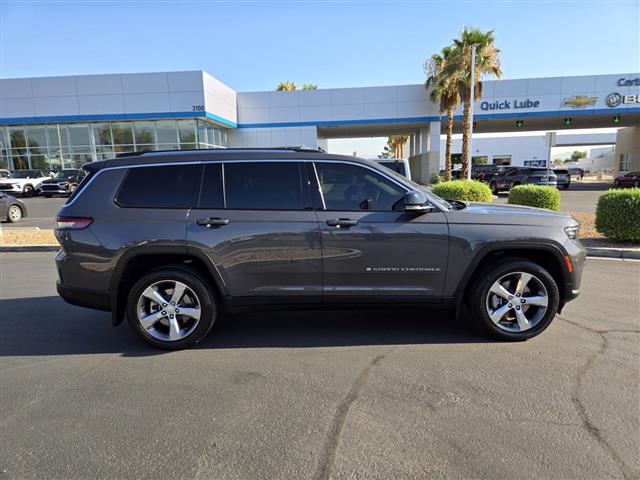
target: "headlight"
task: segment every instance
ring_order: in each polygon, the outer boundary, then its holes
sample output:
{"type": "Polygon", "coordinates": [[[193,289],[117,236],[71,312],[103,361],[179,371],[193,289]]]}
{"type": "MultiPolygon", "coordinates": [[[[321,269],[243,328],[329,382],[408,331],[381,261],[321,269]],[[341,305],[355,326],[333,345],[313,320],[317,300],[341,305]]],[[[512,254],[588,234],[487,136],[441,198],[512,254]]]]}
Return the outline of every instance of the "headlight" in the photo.
{"type": "Polygon", "coordinates": [[[574,226],[565,227],[564,230],[568,238],[573,240],[578,238],[579,226],[580,225],[572,225],[574,226]]]}

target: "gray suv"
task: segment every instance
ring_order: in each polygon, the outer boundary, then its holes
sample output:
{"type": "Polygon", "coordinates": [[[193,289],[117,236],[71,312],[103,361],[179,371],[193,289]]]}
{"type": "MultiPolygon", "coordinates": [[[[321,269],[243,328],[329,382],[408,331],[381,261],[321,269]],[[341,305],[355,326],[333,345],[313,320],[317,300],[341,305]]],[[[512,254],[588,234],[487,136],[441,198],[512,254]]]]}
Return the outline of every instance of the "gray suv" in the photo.
{"type": "Polygon", "coordinates": [[[58,292],[70,304],[110,311],[114,326],[126,319],[139,336],[151,345],[169,350],[187,347],[203,339],[224,312],[268,309],[340,308],[349,305],[372,308],[407,306],[450,308],[455,319],[463,305],[485,331],[503,340],[525,340],[542,332],[567,302],[578,295],[585,252],[577,238],[578,223],[567,215],[535,208],[444,201],[425,188],[373,161],[306,150],[236,150],[230,149],[140,153],[84,165],[88,175],[59,212],[56,235],[62,248],[56,258],[59,275],[58,292]]]}

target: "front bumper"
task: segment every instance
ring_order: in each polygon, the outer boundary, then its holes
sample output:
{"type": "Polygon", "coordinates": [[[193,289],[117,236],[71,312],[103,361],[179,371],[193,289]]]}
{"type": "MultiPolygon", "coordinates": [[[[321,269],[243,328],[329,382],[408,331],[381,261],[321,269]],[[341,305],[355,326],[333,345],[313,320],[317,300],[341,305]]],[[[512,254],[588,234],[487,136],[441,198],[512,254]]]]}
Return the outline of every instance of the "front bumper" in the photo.
{"type": "Polygon", "coordinates": [[[13,193],[21,193],[23,188],[19,185],[13,184],[0,184],[0,191],[6,193],[12,192],[13,193]]]}

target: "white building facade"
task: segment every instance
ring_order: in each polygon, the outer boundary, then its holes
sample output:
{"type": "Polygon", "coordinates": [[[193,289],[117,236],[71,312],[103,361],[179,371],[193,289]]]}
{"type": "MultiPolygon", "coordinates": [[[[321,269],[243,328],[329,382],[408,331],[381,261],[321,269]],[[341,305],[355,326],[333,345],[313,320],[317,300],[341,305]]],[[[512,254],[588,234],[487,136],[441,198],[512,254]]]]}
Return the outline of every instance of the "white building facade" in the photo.
{"type": "MultiPolygon", "coordinates": [[[[310,90],[287,92],[237,92],[203,71],[94,75],[0,80],[0,168],[64,168],[134,150],[201,148],[303,146],[325,146],[329,138],[368,137],[400,134],[409,135],[413,176],[425,182],[439,166],[442,155],[441,138],[444,125],[442,116],[422,85],[310,90]]],[[[490,81],[483,82],[483,96],[475,106],[475,132],[482,133],[608,127],[633,127],[640,124],[640,72],[609,75],[490,81]]],[[[628,152],[627,161],[638,162],[639,152],[628,152]]],[[[456,131],[460,130],[461,108],[456,113],[456,131]]]]}

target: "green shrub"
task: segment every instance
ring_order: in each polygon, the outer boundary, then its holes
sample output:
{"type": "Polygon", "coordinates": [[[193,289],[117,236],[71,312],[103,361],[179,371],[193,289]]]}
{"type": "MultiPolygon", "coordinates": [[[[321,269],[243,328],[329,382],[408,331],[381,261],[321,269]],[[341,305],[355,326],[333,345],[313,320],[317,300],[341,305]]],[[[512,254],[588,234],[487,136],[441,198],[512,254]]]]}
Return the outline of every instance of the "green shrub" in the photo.
{"type": "Polygon", "coordinates": [[[434,194],[447,200],[475,201],[480,202],[491,202],[493,198],[492,192],[488,186],[482,182],[471,180],[455,180],[451,181],[444,181],[435,185],[432,190],[434,194]]]}
{"type": "Polygon", "coordinates": [[[599,232],[616,241],[640,242],[640,188],[633,188],[624,190],[610,190],[602,195],[598,201],[596,212],[596,228],[599,232]]]}
{"type": "Polygon", "coordinates": [[[560,194],[557,188],[548,186],[525,185],[521,185],[510,188],[508,199],[509,204],[522,205],[558,211],[560,208],[560,194]]]}

